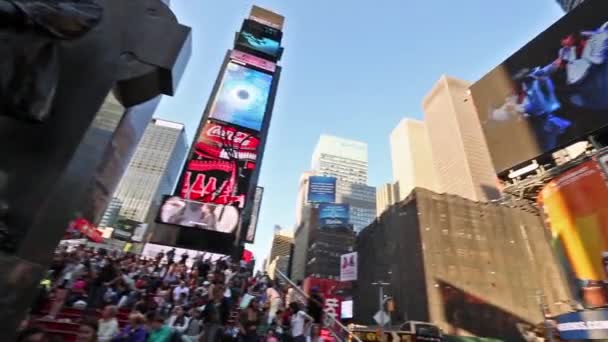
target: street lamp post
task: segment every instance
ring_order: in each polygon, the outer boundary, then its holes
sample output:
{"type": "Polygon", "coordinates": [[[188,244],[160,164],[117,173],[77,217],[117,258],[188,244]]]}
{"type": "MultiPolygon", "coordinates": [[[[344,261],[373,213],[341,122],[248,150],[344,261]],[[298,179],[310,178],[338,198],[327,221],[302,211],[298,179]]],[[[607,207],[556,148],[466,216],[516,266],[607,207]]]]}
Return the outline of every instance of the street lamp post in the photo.
{"type": "Polygon", "coordinates": [[[547,305],[545,301],[545,296],[542,290],[537,290],[536,297],[543,317],[543,321],[545,329],[545,337],[548,342],[552,342],[554,341],[553,337],[553,333],[551,324],[547,318],[546,314],[547,306],[547,305]]]}
{"type": "MultiPolygon", "coordinates": [[[[378,286],[379,290],[379,313],[383,313],[384,293],[384,287],[390,285],[390,283],[384,282],[380,280],[371,284],[374,286],[378,286]]],[[[379,338],[381,342],[384,341],[384,326],[383,321],[379,322],[378,321],[379,327],[379,338]]]]}

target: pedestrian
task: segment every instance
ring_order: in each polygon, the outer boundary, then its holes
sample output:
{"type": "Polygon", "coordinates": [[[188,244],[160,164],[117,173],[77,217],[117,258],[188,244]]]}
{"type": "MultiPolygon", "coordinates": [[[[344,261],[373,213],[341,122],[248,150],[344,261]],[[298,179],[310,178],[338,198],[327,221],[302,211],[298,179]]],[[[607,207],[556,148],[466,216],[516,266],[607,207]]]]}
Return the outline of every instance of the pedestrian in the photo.
{"type": "Polygon", "coordinates": [[[265,342],[279,342],[275,329],[272,327],[270,328],[269,328],[266,335],[265,342]]]}
{"type": "Polygon", "coordinates": [[[276,288],[274,282],[270,281],[266,290],[266,296],[270,305],[268,313],[268,319],[267,323],[270,324],[275,320],[278,311],[282,303],[280,294],[276,288]]]}
{"type": "Polygon", "coordinates": [[[311,295],[308,301],[308,312],[313,318],[315,324],[321,324],[322,320],[324,301],[323,297],[320,295],[318,287],[313,287],[312,292],[311,290],[311,295]]]}
{"type": "Polygon", "coordinates": [[[147,342],[147,332],[144,326],[145,321],[145,317],[140,313],[132,313],[129,317],[129,324],[123,328],[119,334],[114,338],[113,337],[112,342],[147,342]]]}
{"type": "Polygon", "coordinates": [[[301,309],[297,303],[292,303],[290,308],[292,312],[291,323],[291,331],[294,342],[307,342],[307,327],[315,320],[301,309]]]}
{"type": "Polygon", "coordinates": [[[94,320],[87,320],[80,324],[76,341],[79,342],[97,342],[98,340],[97,336],[98,326],[97,322],[94,320]]]}
{"type": "Polygon", "coordinates": [[[173,315],[168,319],[167,324],[168,326],[181,335],[186,331],[190,322],[190,318],[186,316],[186,314],[182,306],[177,306],[174,310],[173,315]]]}
{"type": "Polygon", "coordinates": [[[258,342],[259,338],[257,333],[258,327],[262,321],[258,302],[256,299],[252,299],[249,304],[246,310],[241,313],[240,322],[240,332],[243,342],[258,342]]]}
{"type": "Polygon", "coordinates": [[[98,324],[97,336],[99,342],[110,342],[113,338],[119,334],[119,326],[118,322],[116,318],[117,312],[117,308],[114,306],[106,306],[102,312],[101,317],[98,324]]]}
{"type": "Polygon", "coordinates": [[[164,320],[162,316],[158,315],[150,315],[149,324],[149,331],[150,329],[149,336],[147,342],[170,342],[172,335],[174,332],[171,327],[164,324],[164,320]]]}

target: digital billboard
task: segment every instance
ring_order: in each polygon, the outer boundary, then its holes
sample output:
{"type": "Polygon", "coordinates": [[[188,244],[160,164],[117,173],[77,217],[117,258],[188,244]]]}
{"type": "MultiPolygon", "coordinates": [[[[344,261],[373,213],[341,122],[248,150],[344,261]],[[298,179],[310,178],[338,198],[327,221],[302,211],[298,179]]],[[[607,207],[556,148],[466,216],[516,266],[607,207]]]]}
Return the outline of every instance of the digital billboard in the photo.
{"type": "Polygon", "coordinates": [[[319,224],[322,226],[343,225],[347,225],[349,222],[349,216],[350,218],[349,210],[350,208],[348,204],[325,203],[321,203],[319,206],[319,224]]]}
{"type": "Polygon", "coordinates": [[[601,310],[586,310],[564,314],[556,317],[557,323],[557,329],[562,340],[575,340],[579,341],[586,340],[604,340],[608,339],[608,309],[603,309],[601,310]]]}
{"type": "Polygon", "coordinates": [[[280,43],[282,35],[281,31],[267,26],[252,20],[246,20],[243,25],[241,31],[238,33],[236,43],[237,47],[241,48],[260,56],[275,61],[281,56],[281,48],[280,43]]]}
{"type": "Polygon", "coordinates": [[[316,176],[309,177],[308,197],[308,202],[315,203],[334,203],[336,196],[336,177],[316,176]]]}
{"type": "Polygon", "coordinates": [[[146,243],[143,248],[141,255],[146,258],[153,259],[157,258],[160,253],[167,254],[170,250],[175,249],[175,253],[174,257],[175,261],[180,260],[183,256],[187,255],[186,264],[189,267],[191,267],[197,257],[203,260],[214,262],[227,257],[226,255],[216,253],[202,252],[198,250],[194,250],[181,248],[176,248],[171,246],[159,245],[161,244],[146,243]]]}
{"type": "Polygon", "coordinates": [[[180,187],[180,196],[185,199],[223,205],[232,205],[240,208],[244,208],[253,171],[255,170],[259,143],[259,139],[254,134],[248,133],[228,125],[211,121],[207,121],[203,127],[194,145],[192,154],[186,165],[186,169],[182,176],[180,187]]]}
{"type": "Polygon", "coordinates": [[[130,241],[135,231],[142,223],[137,221],[126,219],[120,219],[115,224],[112,236],[114,239],[130,241]]]}
{"type": "Polygon", "coordinates": [[[582,299],[588,306],[601,306],[606,300],[605,295],[598,297],[597,293],[603,293],[603,282],[607,280],[608,254],[608,188],[605,182],[602,171],[597,163],[591,160],[569,170],[554,179],[545,186],[539,195],[538,201],[544,212],[547,225],[551,233],[551,244],[565,270],[566,274],[570,280],[576,298],[582,299]]]}
{"type": "Polygon", "coordinates": [[[608,125],[608,66],[606,62],[608,43],[608,2],[599,0],[589,0],[564,17],[474,84],[470,90],[496,171],[500,174],[512,168],[561,148],[608,125]]]}
{"type": "Polygon", "coordinates": [[[230,60],[226,67],[221,84],[214,101],[208,117],[245,128],[257,131],[261,130],[264,117],[270,93],[272,81],[272,75],[249,68],[230,60]]]}
{"type": "Polygon", "coordinates": [[[195,228],[218,232],[231,234],[235,232],[240,219],[240,212],[236,207],[228,205],[220,205],[186,200],[177,196],[165,196],[164,198],[157,218],[157,222],[185,227],[195,228]]]}
{"type": "Polygon", "coordinates": [[[254,197],[251,217],[250,222],[245,240],[246,243],[253,243],[255,239],[255,235],[257,228],[257,224],[263,196],[264,188],[257,185],[255,192],[254,197]]]}

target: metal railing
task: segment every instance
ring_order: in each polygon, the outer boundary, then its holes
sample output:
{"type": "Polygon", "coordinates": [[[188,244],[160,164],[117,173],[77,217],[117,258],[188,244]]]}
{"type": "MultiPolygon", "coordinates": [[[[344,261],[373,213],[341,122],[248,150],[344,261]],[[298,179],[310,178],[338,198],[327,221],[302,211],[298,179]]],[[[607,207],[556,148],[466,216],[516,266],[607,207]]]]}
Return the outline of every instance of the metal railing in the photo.
{"type": "MultiPolygon", "coordinates": [[[[326,326],[331,332],[335,338],[341,342],[348,342],[350,337],[350,341],[363,342],[360,338],[351,332],[349,328],[342,324],[339,319],[328,315],[325,315],[324,319],[329,320],[332,324],[325,324],[326,326]]],[[[279,270],[275,270],[275,274],[281,278],[294,288],[299,294],[308,300],[311,300],[310,296],[302,289],[298,287],[295,283],[279,270]]]]}

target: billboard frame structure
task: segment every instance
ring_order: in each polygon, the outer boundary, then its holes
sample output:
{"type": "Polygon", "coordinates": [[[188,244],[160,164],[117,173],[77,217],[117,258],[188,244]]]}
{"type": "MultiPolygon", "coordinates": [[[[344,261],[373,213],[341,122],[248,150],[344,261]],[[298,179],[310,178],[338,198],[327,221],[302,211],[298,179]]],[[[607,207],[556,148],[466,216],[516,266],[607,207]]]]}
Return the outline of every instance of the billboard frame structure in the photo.
{"type": "MultiPolygon", "coordinates": [[[[186,158],[186,163],[179,175],[179,182],[173,194],[179,196],[183,179],[188,171],[186,166],[189,160],[193,157],[194,151],[193,147],[205,126],[209,120],[235,127],[240,130],[255,131],[249,128],[234,124],[216,120],[210,118],[210,114],[222,85],[229,63],[235,63],[247,68],[272,76],[268,97],[260,129],[257,135],[259,141],[255,166],[250,178],[244,208],[240,209],[240,221],[234,233],[230,234],[180,226],[171,225],[156,221],[156,229],[164,232],[165,237],[163,240],[173,241],[176,247],[194,249],[198,248],[212,252],[240,256],[247,240],[247,232],[250,224],[253,207],[253,203],[261,169],[266,143],[282,68],[276,64],[273,72],[256,65],[232,58],[235,50],[229,49],[226,53],[195,134],[195,139],[186,158]],[[201,234],[206,235],[204,239],[194,237],[201,234]],[[184,244],[195,240],[196,244],[184,244]]],[[[162,243],[157,240],[153,243],[162,243]]]]}
{"type": "Polygon", "coordinates": [[[592,37],[607,30],[608,18],[600,9],[606,9],[606,4],[598,0],[587,0],[573,11],[568,13],[539,34],[483,76],[470,87],[471,96],[478,113],[497,175],[507,181],[509,172],[519,169],[536,160],[542,165],[552,162],[552,153],[578,141],[589,141],[595,146],[593,136],[606,131],[608,127],[608,120],[602,120],[603,124],[597,125],[593,119],[608,113],[608,104],[602,104],[603,108],[599,109],[590,99],[592,90],[590,77],[600,77],[608,67],[608,58],[599,64],[602,70],[590,69],[585,73],[580,72],[578,82],[575,67],[562,72],[561,70],[585,58],[569,56],[566,44],[569,38],[580,40],[580,46],[573,43],[577,49],[576,55],[583,54],[582,49],[593,44],[587,42],[592,37]],[[533,102],[539,94],[531,95],[532,88],[543,88],[542,95],[546,104],[545,112],[540,113],[540,105],[533,102]],[[514,132],[522,134],[515,146],[503,138],[514,132]],[[508,157],[496,157],[505,154],[506,149],[521,151],[508,157]],[[549,85],[541,84],[534,80],[549,79],[549,85]],[[503,124],[503,128],[489,128],[486,120],[495,126],[503,124]],[[581,113],[591,115],[591,119],[581,120],[581,113]],[[495,136],[494,142],[488,140],[488,136],[495,136]],[[595,13],[591,19],[586,17],[591,13],[595,13]],[[520,89],[519,100],[517,96],[516,89],[520,89]],[[549,101],[558,103],[550,107],[549,101]],[[554,75],[556,70],[560,70],[560,74],[554,75]],[[583,100],[575,100],[576,95],[583,100]],[[550,127],[554,132],[546,132],[550,127]],[[520,119],[515,113],[522,114],[520,119]],[[583,105],[577,104],[582,101],[583,105]]]}

